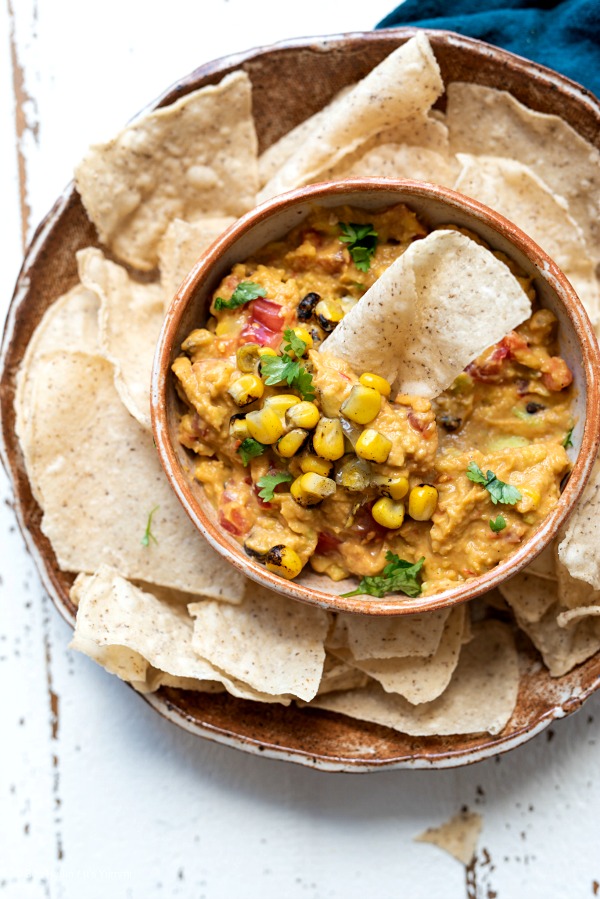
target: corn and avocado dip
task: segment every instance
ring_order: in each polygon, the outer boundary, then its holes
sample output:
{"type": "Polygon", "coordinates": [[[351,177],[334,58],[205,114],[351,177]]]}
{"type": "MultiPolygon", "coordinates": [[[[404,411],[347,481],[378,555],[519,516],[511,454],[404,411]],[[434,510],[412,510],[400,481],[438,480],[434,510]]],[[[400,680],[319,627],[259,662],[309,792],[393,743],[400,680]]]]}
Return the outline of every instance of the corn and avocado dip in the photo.
{"type": "Polygon", "coordinates": [[[182,404],[179,439],[194,455],[194,474],[218,512],[220,525],[242,542],[247,553],[284,578],[296,578],[306,564],[336,581],[354,575],[360,579],[356,593],[433,594],[488,571],[512,553],[540,524],[559,499],[561,481],[571,468],[567,453],[572,427],[572,374],[558,352],[556,319],[549,310],[538,307],[530,282],[520,278],[532,301],[533,315],[476,360],[435,400],[400,393],[374,371],[359,371],[319,346],[388,267],[429,230],[404,204],[377,213],[353,208],[317,209],[284,239],[270,244],[247,261],[235,265],[214,293],[207,325],[190,332],[173,367],[182,404]]]}

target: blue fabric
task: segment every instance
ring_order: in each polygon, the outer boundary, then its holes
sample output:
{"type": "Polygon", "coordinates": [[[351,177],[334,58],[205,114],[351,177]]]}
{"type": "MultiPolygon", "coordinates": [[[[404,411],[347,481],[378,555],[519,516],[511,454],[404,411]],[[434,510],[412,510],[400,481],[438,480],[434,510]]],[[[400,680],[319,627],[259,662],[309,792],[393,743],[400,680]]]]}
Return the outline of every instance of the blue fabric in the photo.
{"type": "Polygon", "coordinates": [[[407,0],[378,24],[377,29],[408,25],[452,31],[486,41],[547,66],[565,75],[600,96],[600,0],[453,0],[407,0]]]}

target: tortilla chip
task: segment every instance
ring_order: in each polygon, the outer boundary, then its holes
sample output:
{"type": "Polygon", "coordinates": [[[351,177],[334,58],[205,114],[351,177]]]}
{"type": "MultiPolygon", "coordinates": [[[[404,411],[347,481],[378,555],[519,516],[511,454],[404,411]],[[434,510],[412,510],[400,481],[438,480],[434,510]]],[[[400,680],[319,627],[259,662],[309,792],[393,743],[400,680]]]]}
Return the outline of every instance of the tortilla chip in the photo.
{"type": "Polygon", "coordinates": [[[575,509],[568,521],[563,538],[558,547],[558,556],[560,561],[567,569],[571,576],[592,585],[596,590],[600,590],[600,554],[598,550],[598,522],[600,518],[600,457],[595,463],[591,476],[575,509]]]}
{"type": "Polygon", "coordinates": [[[386,692],[401,695],[413,704],[429,702],[441,695],[447,687],[456,668],[462,648],[466,607],[461,605],[451,610],[445,625],[438,648],[433,655],[426,657],[412,657],[381,659],[366,659],[342,658],[380,683],[386,692]]]}
{"type": "Polygon", "coordinates": [[[322,675],[325,657],[324,642],[329,626],[329,615],[320,609],[309,607],[248,581],[243,604],[236,606],[207,601],[189,604],[189,612],[195,619],[192,645],[196,653],[229,676],[241,681],[266,694],[291,695],[307,701],[316,695],[322,675]]]}
{"type": "Polygon", "coordinates": [[[553,581],[557,578],[555,566],[556,546],[555,542],[551,542],[524,570],[526,573],[533,574],[539,578],[553,581]]]}
{"type": "Polygon", "coordinates": [[[450,159],[435,151],[423,147],[394,144],[384,144],[369,151],[353,164],[346,167],[342,161],[333,176],[349,178],[358,177],[377,177],[391,179],[412,179],[426,181],[452,187],[458,172],[458,165],[455,159],[450,159]]]}
{"type": "Polygon", "coordinates": [[[369,680],[366,674],[349,664],[326,652],[326,654],[322,675],[317,695],[343,690],[349,690],[366,686],[369,680]]]}
{"type": "Polygon", "coordinates": [[[372,371],[386,378],[398,392],[433,398],[451,385],[467,364],[531,315],[531,304],[515,276],[488,250],[459,232],[438,230],[411,245],[383,274],[348,313],[320,348],[346,360],[357,373],[372,371]]]}
{"type": "Polygon", "coordinates": [[[537,243],[557,264],[571,282],[593,322],[600,321],[600,294],[593,260],[586,250],[585,240],[582,230],[569,214],[562,199],[557,197],[543,181],[528,167],[511,159],[487,156],[458,155],[462,168],[454,186],[455,189],[489,206],[516,224],[537,243]]]}
{"type": "Polygon", "coordinates": [[[475,855],[483,823],[482,817],[476,813],[463,810],[438,827],[429,828],[413,839],[417,842],[426,842],[437,846],[451,855],[466,866],[470,864],[475,855]]]}
{"type": "Polygon", "coordinates": [[[499,590],[520,619],[532,623],[540,621],[556,600],[556,588],[555,583],[539,577],[526,569],[499,585],[499,590]]]}
{"type": "Polygon", "coordinates": [[[200,256],[236,219],[230,216],[203,219],[190,223],[177,219],[170,223],[161,241],[159,248],[159,264],[164,300],[164,310],[168,309],[177,290],[200,256]]]}
{"type": "Polygon", "coordinates": [[[418,34],[388,56],[337,103],[331,111],[320,119],[302,143],[259,193],[259,200],[263,200],[288,190],[317,180],[322,173],[375,135],[401,122],[422,118],[444,89],[438,66],[428,41],[424,34],[418,34]]]}
{"type": "Polygon", "coordinates": [[[518,625],[529,637],[542,656],[544,663],[553,677],[559,677],[565,674],[600,650],[600,619],[592,617],[581,619],[566,628],[558,623],[558,619],[565,611],[558,603],[554,603],[539,622],[529,622],[522,618],[515,608],[515,614],[518,625]]]}
{"type": "Polygon", "coordinates": [[[125,406],[134,418],[146,429],[151,430],[150,405],[150,383],[155,349],[163,319],[163,290],[159,284],[147,284],[134,281],[124,268],[106,259],[99,249],[89,247],[77,253],[78,268],[82,283],[100,299],[100,312],[99,316],[101,353],[114,367],[115,386],[125,406]]]}
{"type": "Polygon", "coordinates": [[[213,693],[216,685],[221,684],[237,697],[265,701],[281,701],[289,705],[289,699],[263,696],[249,687],[225,676],[195,654],[192,647],[193,623],[184,606],[166,602],[136,587],[108,566],[103,564],[93,576],[80,576],[76,582],[79,604],[74,635],[70,647],[84,653],[110,672],[129,682],[142,692],[152,692],[162,685],[177,686],[188,689],[190,680],[195,681],[194,690],[207,688],[213,693]]]}
{"type": "Polygon", "coordinates": [[[530,166],[552,191],[567,201],[570,213],[582,230],[588,246],[595,259],[599,259],[600,230],[600,152],[584,139],[560,117],[541,113],[528,109],[508,93],[480,85],[455,82],[447,86],[447,122],[450,134],[451,149],[455,152],[503,156],[530,166]]]}
{"type": "Polygon", "coordinates": [[[306,119],[284,135],[261,154],[258,161],[259,184],[261,188],[275,176],[289,158],[301,148],[308,139],[330,116],[340,102],[356,85],[350,85],[345,87],[336,94],[329,103],[316,113],[306,119]]]}
{"type": "Polygon", "coordinates": [[[371,617],[340,613],[337,617],[334,633],[328,637],[327,646],[333,650],[341,647],[349,649],[353,658],[366,659],[394,659],[408,657],[430,657],[437,651],[450,609],[442,609],[431,613],[387,617],[383,616],[371,617]]]}
{"type": "Polygon", "coordinates": [[[114,566],[123,576],[234,602],[242,599],[244,578],[206,543],[191,523],[165,478],[150,435],[130,416],[115,391],[112,366],[102,358],[82,353],[54,352],[37,361],[35,400],[31,414],[34,440],[38,448],[29,476],[43,498],[43,531],[51,542],[62,570],[93,572],[103,563],[114,566]],[[152,533],[157,542],[141,543],[153,508],[152,533]]]}
{"type": "MultiPolygon", "coordinates": [[[[32,470],[38,446],[32,438],[32,423],[33,396],[38,378],[37,361],[60,347],[67,351],[99,352],[98,331],[99,300],[95,294],[79,284],[60,297],[47,309],[30,340],[19,369],[15,399],[16,429],[28,473],[32,470]]],[[[40,505],[42,500],[38,484],[30,480],[31,491],[40,505]]]]}
{"type": "Polygon", "coordinates": [[[119,258],[145,272],[157,265],[159,243],[170,222],[176,218],[195,220],[204,216],[240,215],[254,206],[258,187],[257,140],[251,110],[251,84],[247,75],[239,71],[226,76],[218,85],[205,87],[191,93],[172,104],[141,116],[109,142],[92,147],[76,169],[75,180],[88,215],[97,228],[100,238],[119,258]]]}
{"type": "Polygon", "coordinates": [[[314,699],[309,706],[328,710],[385,726],[413,736],[443,735],[487,732],[494,735],[500,733],[509,720],[516,703],[519,681],[518,658],[511,629],[497,621],[488,621],[474,626],[474,638],[463,650],[452,680],[442,695],[431,702],[414,706],[402,697],[387,693],[377,684],[359,690],[330,694],[314,699]]]}

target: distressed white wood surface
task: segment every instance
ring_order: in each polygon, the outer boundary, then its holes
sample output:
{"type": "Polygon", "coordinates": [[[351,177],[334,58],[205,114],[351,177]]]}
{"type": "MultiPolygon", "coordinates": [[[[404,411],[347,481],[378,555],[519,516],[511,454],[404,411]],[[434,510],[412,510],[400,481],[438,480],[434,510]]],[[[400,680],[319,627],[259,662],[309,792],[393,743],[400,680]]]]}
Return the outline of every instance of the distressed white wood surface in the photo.
{"type": "MultiPolygon", "coordinates": [[[[13,522],[9,484],[0,473],[0,899],[155,899],[169,897],[268,899],[430,899],[543,899],[588,897],[600,893],[600,785],[599,768],[600,697],[592,698],[581,712],[507,756],[464,769],[441,772],[390,772],[365,776],[320,774],[288,764],[253,757],[196,739],[166,723],[118,681],[67,649],[69,631],[47,599],[13,522]],[[470,873],[434,847],[411,842],[414,835],[454,814],[463,804],[479,811],[485,819],[477,864],[470,873]]],[[[306,0],[298,5],[275,0],[172,0],[168,3],[108,0],[93,5],[77,0],[7,0],[0,8],[0,177],[1,215],[0,322],[7,308],[25,240],[71,176],[73,166],[90,142],[106,137],[178,77],[210,58],[292,36],[370,28],[393,4],[393,0],[306,0]]]]}

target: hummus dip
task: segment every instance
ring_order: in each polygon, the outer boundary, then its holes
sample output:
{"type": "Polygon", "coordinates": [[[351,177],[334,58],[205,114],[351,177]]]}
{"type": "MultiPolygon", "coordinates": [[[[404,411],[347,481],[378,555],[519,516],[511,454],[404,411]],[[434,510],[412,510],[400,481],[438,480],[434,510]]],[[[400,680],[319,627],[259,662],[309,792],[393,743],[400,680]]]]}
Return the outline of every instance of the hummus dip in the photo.
{"type": "Polygon", "coordinates": [[[572,428],[572,373],[558,353],[556,317],[538,304],[531,283],[513,270],[532,302],[532,316],[472,362],[447,390],[433,400],[395,392],[389,382],[371,371],[356,371],[345,361],[318,347],[380,276],[415,241],[426,237],[429,230],[405,204],[376,213],[355,208],[317,209],[285,237],[233,267],[213,295],[208,323],[189,334],[172,366],[182,404],[179,439],[194,455],[194,474],[218,512],[219,524],[242,543],[247,553],[283,577],[296,577],[306,564],[336,581],[354,575],[361,579],[356,593],[433,594],[486,572],[510,555],[541,523],[559,499],[561,481],[571,468],[567,454],[572,428]]]}

